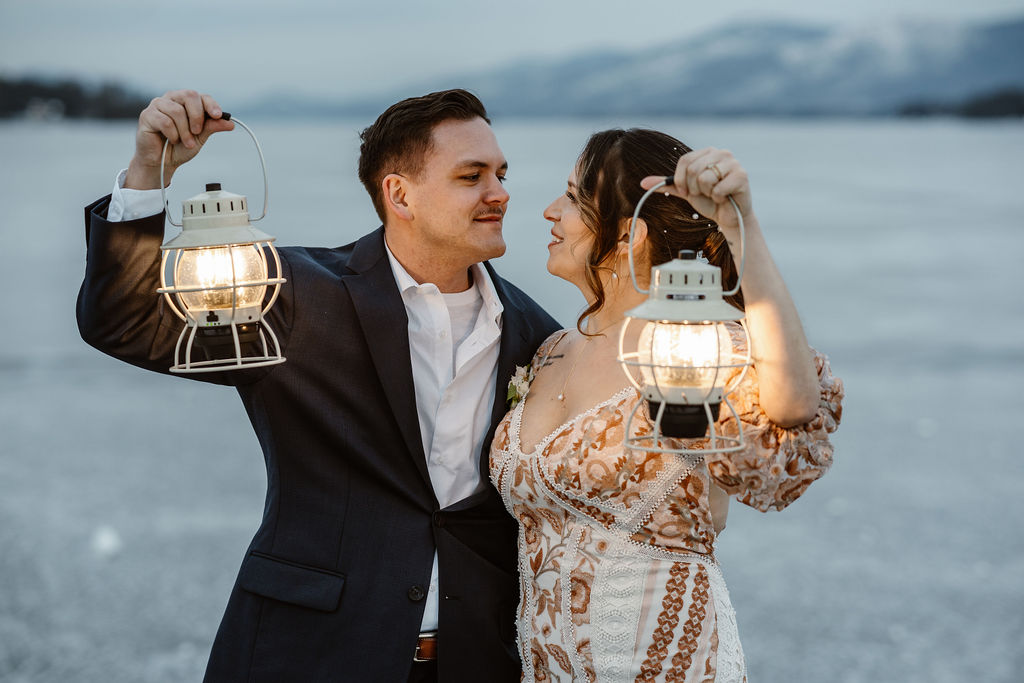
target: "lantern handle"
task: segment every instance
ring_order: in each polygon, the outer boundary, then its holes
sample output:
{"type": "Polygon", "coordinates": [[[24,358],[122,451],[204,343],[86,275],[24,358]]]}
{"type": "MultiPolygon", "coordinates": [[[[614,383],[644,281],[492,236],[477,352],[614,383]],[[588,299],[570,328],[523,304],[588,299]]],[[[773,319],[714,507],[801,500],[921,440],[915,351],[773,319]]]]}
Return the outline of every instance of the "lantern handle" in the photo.
{"type": "MultiPolygon", "coordinates": [[[[263,175],[264,187],[264,202],[262,214],[255,219],[250,215],[249,222],[255,222],[265,218],[268,209],[269,189],[265,162],[261,147],[256,137],[250,128],[240,120],[233,117],[229,112],[224,112],[220,119],[231,121],[241,126],[251,137],[256,147],[260,161],[263,175]]],[[[170,142],[167,138],[162,151],[160,167],[160,185],[162,204],[164,208],[168,222],[175,227],[182,227],[182,223],[176,223],[171,217],[168,204],[164,179],[164,173],[166,154],[170,142]]]]}
{"type": "MultiPolygon", "coordinates": [[[[663,180],[647,190],[638,202],[630,223],[628,247],[628,256],[630,272],[633,287],[640,294],[649,295],[649,289],[642,289],[637,282],[633,251],[633,243],[635,227],[642,206],[651,195],[663,187],[674,184],[674,177],[666,176],[663,180]]],[[[740,234],[740,247],[741,255],[736,284],[733,289],[723,292],[723,296],[733,296],[739,292],[745,266],[745,227],[743,218],[738,205],[730,194],[727,198],[732,205],[738,218],[740,234]]]]}

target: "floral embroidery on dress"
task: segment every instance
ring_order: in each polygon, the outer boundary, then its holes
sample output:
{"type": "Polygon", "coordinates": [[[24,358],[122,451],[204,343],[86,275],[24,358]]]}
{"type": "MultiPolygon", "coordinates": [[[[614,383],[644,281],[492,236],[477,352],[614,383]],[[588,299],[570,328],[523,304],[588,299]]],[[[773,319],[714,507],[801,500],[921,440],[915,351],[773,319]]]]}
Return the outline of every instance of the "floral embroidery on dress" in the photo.
{"type": "MultiPolygon", "coordinates": [[[[788,429],[770,423],[759,406],[756,373],[750,369],[731,399],[742,426],[748,447],[737,453],[685,457],[624,449],[625,418],[643,398],[630,386],[558,428],[528,455],[523,453],[519,438],[523,407],[520,401],[496,429],[490,457],[490,478],[519,524],[520,596],[517,624],[525,681],[669,681],[736,683],[746,680],[744,660],[728,591],[714,556],[715,533],[708,500],[712,483],[757,510],[783,509],[829,469],[833,457],[828,435],[836,429],[841,418],[842,382],[832,376],[826,357],[814,353],[821,390],[818,414],[809,423],[788,429]]],[[[531,365],[537,367],[565,333],[556,333],[540,348],[531,365]]],[[[630,428],[640,434],[652,428],[644,405],[630,428]]],[[[723,410],[719,425],[726,434],[738,428],[731,414],[723,410]]]]}

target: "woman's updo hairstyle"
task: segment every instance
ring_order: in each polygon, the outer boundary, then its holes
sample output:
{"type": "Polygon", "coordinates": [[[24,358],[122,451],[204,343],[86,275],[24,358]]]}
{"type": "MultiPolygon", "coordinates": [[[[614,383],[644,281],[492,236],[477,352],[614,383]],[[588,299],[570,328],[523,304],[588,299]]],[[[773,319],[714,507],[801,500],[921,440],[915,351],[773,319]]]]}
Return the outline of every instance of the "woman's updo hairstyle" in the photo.
{"type": "MultiPolygon", "coordinates": [[[[582,220],[594,235],[594,247],[587,259],[586,280],[596,298],[579,317],[576,327],[583,333],[583,322],[602,308],[607,299],[598,272],[609,269],[605,262],[616,252],[622,219],[630,219],[644,191],[639,183],[643,178],[652,175],[672,176],[679,158],[692,149],[669,135],[651,130],[634,128],[629,130],[613,129],[595,133],[587,142],[577,161],[577,193],[582,220]]],[[[652,195],[643,205],[640,216],[647,224],[648,265],[638,261],[637,267],[654,266],[670,261],[683,249],[702,251],[705,259],[722,269],[724,290],[735,287],[737,273],[728,244],[715,222],[698,214],[686,200],[658,192],[652,195]]],[[[742,291],[726,300],[743,309],[742,291]]]]}

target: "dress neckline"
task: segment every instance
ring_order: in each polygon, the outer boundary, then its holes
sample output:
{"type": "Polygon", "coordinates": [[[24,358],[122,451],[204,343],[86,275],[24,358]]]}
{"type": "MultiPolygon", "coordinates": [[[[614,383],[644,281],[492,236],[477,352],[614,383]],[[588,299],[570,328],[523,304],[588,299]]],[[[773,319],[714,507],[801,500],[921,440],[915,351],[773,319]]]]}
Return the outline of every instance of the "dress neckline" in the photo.
{"type": "Polygon", "coordinates": [[[550,441],[567,427],[607,406],[619,401],[626,397],[628,393],[636,390],[630,385],[626,385],[604,400],[579,413],[556,427],[538,442],[529,453],[524,452],[521,441],[521,431],[523,412],[525,408],[526,399],[518,403],[512,414],[511,446],[513,450],[526,457],[533,456],[546,448],[550,441]]]}

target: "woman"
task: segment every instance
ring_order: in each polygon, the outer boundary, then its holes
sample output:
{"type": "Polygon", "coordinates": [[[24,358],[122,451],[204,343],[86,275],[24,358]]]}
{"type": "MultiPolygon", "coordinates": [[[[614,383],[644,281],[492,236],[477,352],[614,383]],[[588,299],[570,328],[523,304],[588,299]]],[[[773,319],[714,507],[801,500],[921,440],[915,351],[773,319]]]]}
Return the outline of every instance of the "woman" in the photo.
{"type": "MultiPolygon", "coordinates": [[[[727,591],[714,557],[714,541],[725,525],[730,496],[763,511],[784,508],[830,467],[832,455],[827,433],[835,430],[840,417],[841,383],[831,376],[826,359],[808,348],[798,315],[772,259],[752,209],[747,174],[729,152],[713,149],[693,151],[672,137],[650,130],[609,130],[591,136],[569,178],[567,191],[544,211],[552,226],[548,270],[578,286],[588,304],[574,329],[555,333],[539,348],[528,373],[521,370],[509,393],[519,400],[496,431],[490,458],[491,479],[519,524],[521,595],[517,624],[525,680],[568,681],[745,681],[745,666],[727,591]],[[694,463],[678,455],[647,453],[624,448],[626,420],[642,396],[626,380],[615,357],[624,314],[646,298],[632,288],[628,262],[630,216],[644,191],[661,179],[651,175],[674,176],[676,183],[645,202],[632,245],[641,286],[649,279],[650,267],[672,259],[680,249],[695,249],[722,269],[726,289],[736,282],[737,260],[729,247],[739,243],[737,214],[727,199],[731,194],[745,220],[747,256],[741,291],[731,302],[745,309],[755,363],[731,399],[741,420],[747,449],[733,454],[708,454],[694,463]]],[[[634,435],[652,430],[647,408],[642,406],[631,426],[634,435]]],[[[731,412],[723,408],[717,429],[736,434],[731,412]]],[[[640,325],[631,325],[627,342],[636,343],[640,325]]],[[[689,440],[677,445],[700,449],[703,440],[689,440]]]]}

